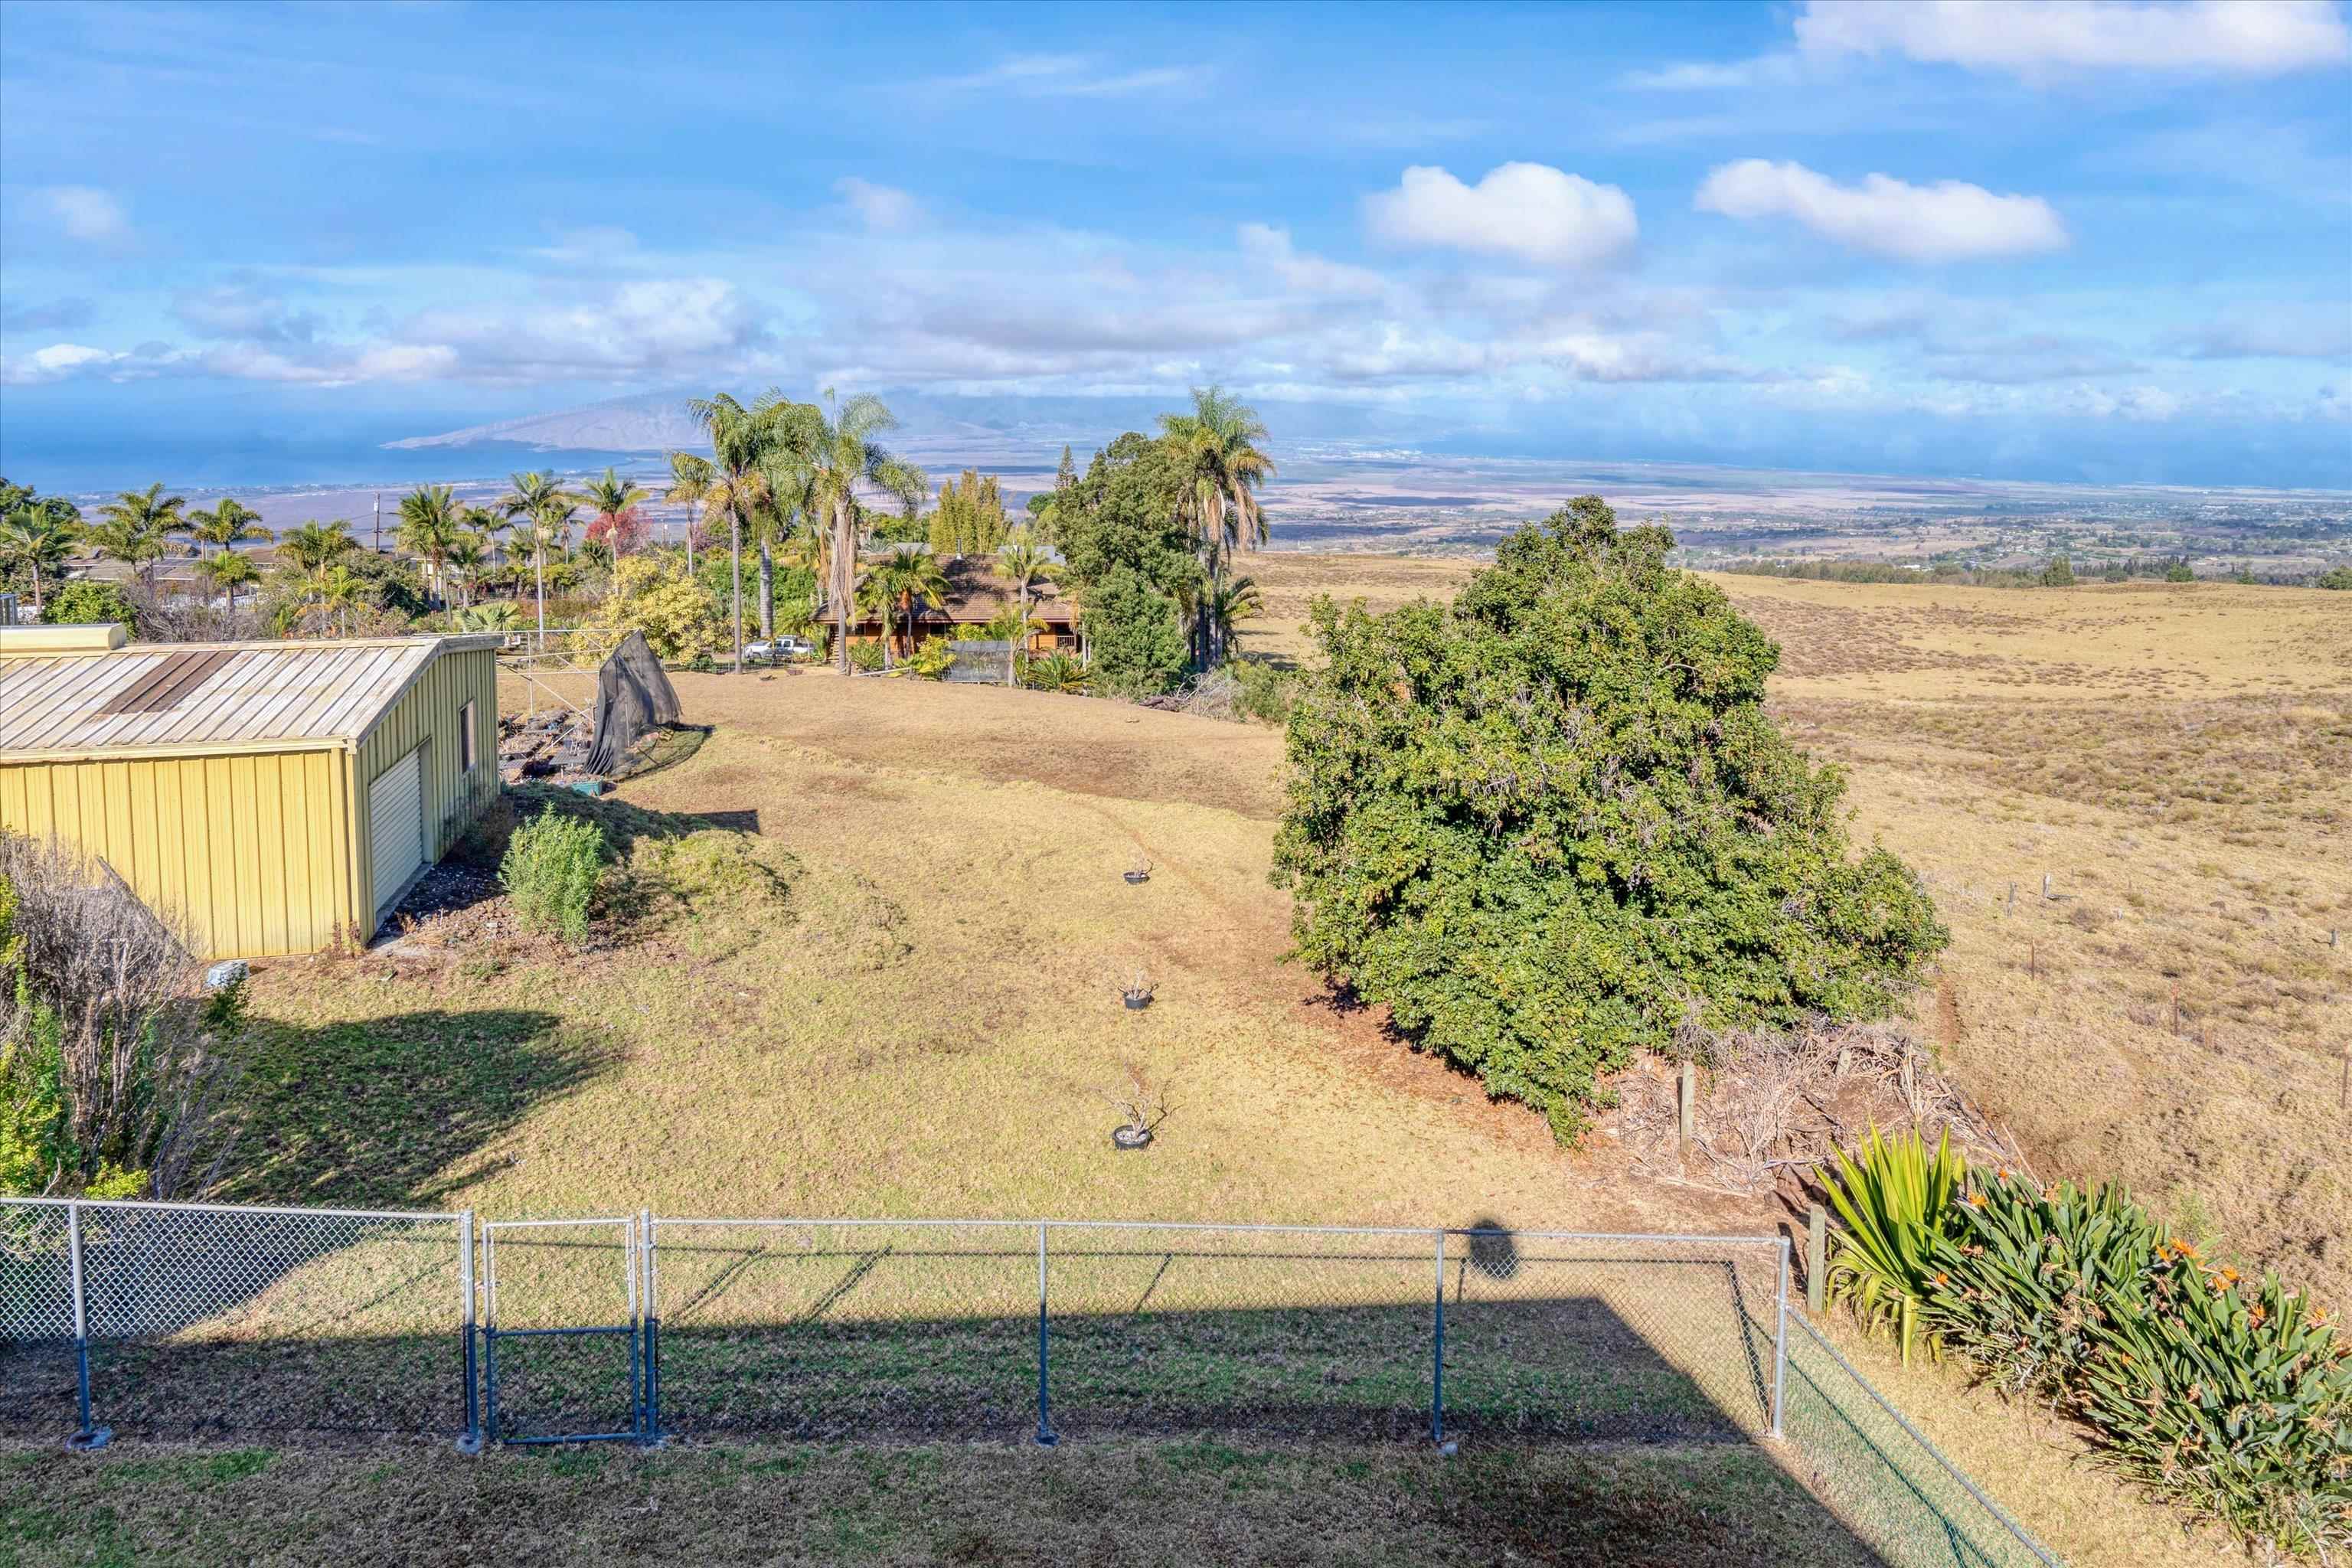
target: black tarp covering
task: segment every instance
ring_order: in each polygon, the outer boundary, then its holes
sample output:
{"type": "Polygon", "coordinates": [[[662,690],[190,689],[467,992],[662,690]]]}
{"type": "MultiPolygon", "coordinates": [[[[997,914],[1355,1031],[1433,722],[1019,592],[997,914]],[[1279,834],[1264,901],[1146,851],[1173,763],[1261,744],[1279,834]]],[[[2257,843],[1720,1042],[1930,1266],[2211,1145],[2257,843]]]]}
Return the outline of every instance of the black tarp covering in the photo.
{"type": "Polygon", "coordinates": [[[585,763],[586,772],[609,777],[620,774],[638,741],[656,727],[677,722],[682,714],[676,691],[640,632],[631,631],[600,668],[593,742],[585,763]]]}

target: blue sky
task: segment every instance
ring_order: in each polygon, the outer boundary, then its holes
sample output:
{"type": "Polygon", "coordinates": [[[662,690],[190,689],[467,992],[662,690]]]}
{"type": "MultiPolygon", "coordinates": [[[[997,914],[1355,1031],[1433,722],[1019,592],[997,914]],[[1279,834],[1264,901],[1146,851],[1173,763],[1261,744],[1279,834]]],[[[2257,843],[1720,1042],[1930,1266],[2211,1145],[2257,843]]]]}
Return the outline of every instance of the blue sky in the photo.
{"type": "Polygon", "coordinates": [[[894,388],[982,397],[1160,395],[1217,378],[1258,400],[1280,437],[1285,409],[1312,405],[1315,425],[1517,451],[2046,478],[2352,487],[2352,26],[2341,4],[1811,4],[1748,6],[633,7],[625,5],[0,6],[0,451],[25,480],[52,448],[385,439],[665,387],[894,388]]]}

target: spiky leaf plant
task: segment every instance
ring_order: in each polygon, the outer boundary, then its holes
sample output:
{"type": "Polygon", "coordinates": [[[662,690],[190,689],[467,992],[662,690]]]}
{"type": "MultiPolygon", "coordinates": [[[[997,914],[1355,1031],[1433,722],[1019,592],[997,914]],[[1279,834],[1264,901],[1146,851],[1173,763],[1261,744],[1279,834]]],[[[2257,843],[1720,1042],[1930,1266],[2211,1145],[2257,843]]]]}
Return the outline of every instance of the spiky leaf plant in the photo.
{"type": "Polygon", "coordinates": [[[1928,1290],[1936,1245],[1949,1222],[1949,1213],[1966,1167],[1945,1134],[1931,1152],[1917,1130],[1886,1138],[1873,1127],[1857,1155],[1841,1147],[1820,1174],[1843,1226],[1827,1278],[1832,1295],[1851,1302],[1868,1330],[1887,1326],[1896,1336],[1906,1365],[1915,1342],[1923,1338],[1932,1355],[1940,1345],[1932,1327],[1922,1332],[1921,1310],[1928,1290]]]}

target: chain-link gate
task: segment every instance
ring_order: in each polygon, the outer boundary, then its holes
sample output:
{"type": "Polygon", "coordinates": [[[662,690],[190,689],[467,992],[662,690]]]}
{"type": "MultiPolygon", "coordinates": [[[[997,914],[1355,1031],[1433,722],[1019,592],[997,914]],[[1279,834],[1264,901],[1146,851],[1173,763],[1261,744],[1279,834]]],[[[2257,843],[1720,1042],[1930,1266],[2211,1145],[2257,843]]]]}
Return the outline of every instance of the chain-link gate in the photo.
{"type": "Polygon", "coordinates": [[[641,1440],[650,1436],[648,1335],[642,1309],[640,1222],[632,1216],[575,1220],[492,1222],[482,1226],[486,1304],[483,1324],[486,1432],[493,1442],[521,1444],[641,1440]]]}

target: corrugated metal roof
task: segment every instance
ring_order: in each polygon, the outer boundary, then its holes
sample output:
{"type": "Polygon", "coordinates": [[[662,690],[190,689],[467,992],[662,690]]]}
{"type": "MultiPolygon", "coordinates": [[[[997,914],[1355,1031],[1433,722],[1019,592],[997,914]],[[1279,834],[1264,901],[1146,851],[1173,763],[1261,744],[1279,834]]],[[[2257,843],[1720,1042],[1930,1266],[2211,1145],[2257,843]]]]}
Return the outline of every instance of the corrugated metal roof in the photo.
{"type": "Polygon", "coordinates": [[[260,750],[278,745],[355,742],[439,653],[499,647],[499,637],[423,637],[348,641],[133,645],[110,652],[0,658],[0,751],[51,753],[251,743],[260,750]],[[166,708],[146,705],[161,692],[172,698],[166,708]]]}

